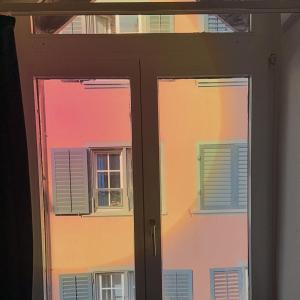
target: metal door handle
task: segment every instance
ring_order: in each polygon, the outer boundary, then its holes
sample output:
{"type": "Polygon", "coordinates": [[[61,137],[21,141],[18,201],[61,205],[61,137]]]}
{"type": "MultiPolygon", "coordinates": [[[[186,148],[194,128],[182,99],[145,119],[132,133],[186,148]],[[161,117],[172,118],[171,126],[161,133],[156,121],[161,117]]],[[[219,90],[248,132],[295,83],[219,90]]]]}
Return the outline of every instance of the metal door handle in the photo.
{"type": "Polygon", "coordinates": [[[157,255],[157,238],[156,227],[157,229],[156,223],[154,219],[151,219],[150,222],[151,230],[152,246],[153,252],[153,256],[156,257],[157,255]]]}

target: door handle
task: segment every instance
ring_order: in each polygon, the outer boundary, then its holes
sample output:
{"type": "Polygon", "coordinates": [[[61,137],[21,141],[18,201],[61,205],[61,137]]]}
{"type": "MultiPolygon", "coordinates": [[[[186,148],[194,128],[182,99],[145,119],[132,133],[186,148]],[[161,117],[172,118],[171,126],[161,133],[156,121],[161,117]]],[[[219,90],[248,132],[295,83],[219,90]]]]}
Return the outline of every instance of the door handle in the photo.
{"type": "Polygon", "coordinates": [[[157,234],[156,230],[157,228],[156,223],[154,219],[150,219],[151,232],[152,244],[153,256],[156,257],[157,255],[157,234]]]}

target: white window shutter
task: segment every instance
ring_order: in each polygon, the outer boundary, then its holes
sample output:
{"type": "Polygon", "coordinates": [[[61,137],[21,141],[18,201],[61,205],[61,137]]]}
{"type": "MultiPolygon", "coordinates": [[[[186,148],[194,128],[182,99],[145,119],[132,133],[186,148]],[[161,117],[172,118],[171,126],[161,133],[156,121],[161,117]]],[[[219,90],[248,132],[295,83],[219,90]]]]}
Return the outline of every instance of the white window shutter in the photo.
{"type": "Polygon", "coordinates": [[[148,29],[147,27],[147,32],[152,33],[164,33],[173,32],[174,30],[174,16],[162,15],[150,15],[152,16],[147,16],[147,23],[148,29]]]}
{"type": "Polygon", "coordinates": [[[246,209],[248,196],[247,188],[248,182],[248,150],[247,143],[235,143],[233,144],[206,144],[200,145],[200,202],[201,209],[215,210],[224,209],[246,209]]]}
{"type": "Polygon", "coordinates": [[[92,300],[92,275],[88,273],[83,273],[81,274],[66,274],[60,275],[60,300],[92,300]]]}
{"type": "Polygon", "coordinates": [[[52,193],[55,212],[57,214],[71,214],[71,187],[70,174],[69,149],[52,149],[51,153],[52,167],[52,193]]]}
{"type": "Polygon", "coordinates": [[[193,300],[193,279],[191,270],[164,270],[163,273],[163,300],[173,300],[177,299],[184,300],[193,300]]]}
{"type": "Polygon", "coordinates": [[[88,181],[87,154],[86,149],[82,148],[62,149],[56,148],[52,150],[52,172],[53,192],[53,196],[55,212],[58,215],[85,214],[89,214],[89,204],[88,181]]]}
{"type": "Polygon", "coordinates": [[[200,145],[200,187],[201,209],[210,209],[214,210],[221,209],[227,209],[232,207],[233,197],[233,163],[232,154],[233,150],[231,145],[227,144],[213,144],[211,145],[200,145]]]}
{"type": "Polygon", "coordinates": [[[247,144],[237,144],[237,167],[238,169],[236,174],[237,176],[237,203],[239,208],[247,208],[248,190],[248,149],[247,144]]]}
{"type": "Polygon", "coordinates": [[[206,29],[207,27],[207,32],[217,32],[221,33],[228,32],[233,32],[233,29],[217,15],[207,15],[207,22],[206,29]]]}

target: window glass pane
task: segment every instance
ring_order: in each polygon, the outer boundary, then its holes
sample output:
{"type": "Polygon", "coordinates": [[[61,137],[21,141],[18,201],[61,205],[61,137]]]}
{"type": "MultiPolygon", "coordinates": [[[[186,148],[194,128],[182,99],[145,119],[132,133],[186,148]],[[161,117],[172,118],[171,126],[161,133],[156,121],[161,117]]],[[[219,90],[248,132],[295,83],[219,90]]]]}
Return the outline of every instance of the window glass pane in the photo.
{"type": "Polygon", "coordinates": [[[84,294],[84,299],[126,299],[135,300],[134,291],[124,290],[124,278],[122,266],[134,271],[134,224],[132,171],[131,160],[127,159],[125,146],[130,150],[132,145],[131,112],[131,100],[130,81],[126,79],[73,79],[59,79],[40,79],[36,81],[37,90],[39,94],[37,98],[40,124],[41,134],[42,161],[45,166],[47,181],[45,188],[45,198],[40,200],[43,204],[45,219],[44,234],[47,238],[46,248],[47,254],[46,264],[47,276],[52,281],[47,281],[47,290],[51,296],[48,300],[58,300],[64,292],[64,299],[74,299],[75,295],[80,298],[84,294]],[[91,283],[94,273],[98,274],[95,283],[91,283]],[[121,269],[118,273],[110,272],[121,269]],[[131,182],[130,188],[127,182],[131,182]]]}
{"type": "Polygon", "coordinates": [[[138,32],[138,25],[139,25],[138,21],[138,17],[137,15],[125,16],[121,15],[120,17],[119,15],[119,20],[120,32],[123,33],[131,33],[138,32]]]}
{"type": "Polygon", "coordinates": [[[112,274],[112,287],[115,288],[121,288],[122,286],[122,275],[120,274],[112,274]]]}
{"type": "Polygon", "coordinates": [[[160,160],[161,200],[168,213],[162,211],[161,220],[162,248],[162,265],[165,272],[163,278],[163,289],[164,299],[186,299],[233,299],[246,300],[248,291],[243,287],[249,272],[245,272],[248,262],[248,216],[247,212],[248,192],[248,78],[199,78],[195,79],[158,79],[158,86],[160,160]]]}
{"type": "Polygon", "coordinates": [[[110,154],[109,157],[110,170],[119,170],[120,168],[120,155],[118,154],[110,154]]]}
{"type": "Polygon", "coordinates": [[[120,173],[118,172],[110,172],[110,188],[120,188],[120,173]]]}
{"type": "Polygon", "coordinates": [[[102,296],[103,300],[112,300],[111,295],[111,290],[102,290],[102,296]]]}
{"type": "Polygon", "coordinates": [[[99,206],[109,206],[109,192],[107,191],[100,191],[99,193],[98,191],[99,202],[99,206]]]}
{"type": "Polygon", "coordinates": [[[99,173],[97,174],[98,176],[98,188],[101,189],[108,188],[108,173],[104,172],[99,173]]]}
{"type": "Polygon", "coordinates": [[[98,155],[97,156],[97,166],[98,170],[107,170],[107,155],[105,154],[100,154],[98,155]]]}
{"type": "Polygon", "coordinates": [[[121,206],[122,204],[121,191],[111,191],[110,194],[110,198],[111,206],[121,206]]]}
{"type": "Polygon", "coordinates": [[[92,15],[88,16],[37,16],[33,17],[33,33],[38,34],[102,34],[151,33],[201,33],[205,32],[216,33],[250,32],[251,28],[250,23],[250,14],[230,14],[204,15],[190,14],[188,15],[106,15],[96,16],[92,15]]]}
{"type": "Polygon", "coordinates": [[[103,275],[105,274],[101,275],[102,283],[102,288],[110,288],[111,286],[111,276],[109,275],[103,275]]]}

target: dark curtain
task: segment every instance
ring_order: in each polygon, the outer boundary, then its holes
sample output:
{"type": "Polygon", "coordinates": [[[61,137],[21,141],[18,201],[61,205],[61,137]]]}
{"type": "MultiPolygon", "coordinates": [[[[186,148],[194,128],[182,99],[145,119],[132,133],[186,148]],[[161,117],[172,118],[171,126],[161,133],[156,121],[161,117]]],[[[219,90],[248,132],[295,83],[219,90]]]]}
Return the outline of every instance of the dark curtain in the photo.
{"type": "Polygon", "coordinates": [[[1,219],[1,247],[4,251],[2,257],[0,266],[2,277],[1,299],[32,299],[32,266],[33,258],[31,206],[29,180],[28,160],[25,127],[20,84],[18,67],[14,36],[14,31],[15,19],[11,17],[0,15],[0,124],[1,144],[0,148],[1,158],[1,191],[0,195],[1,219]]]}

